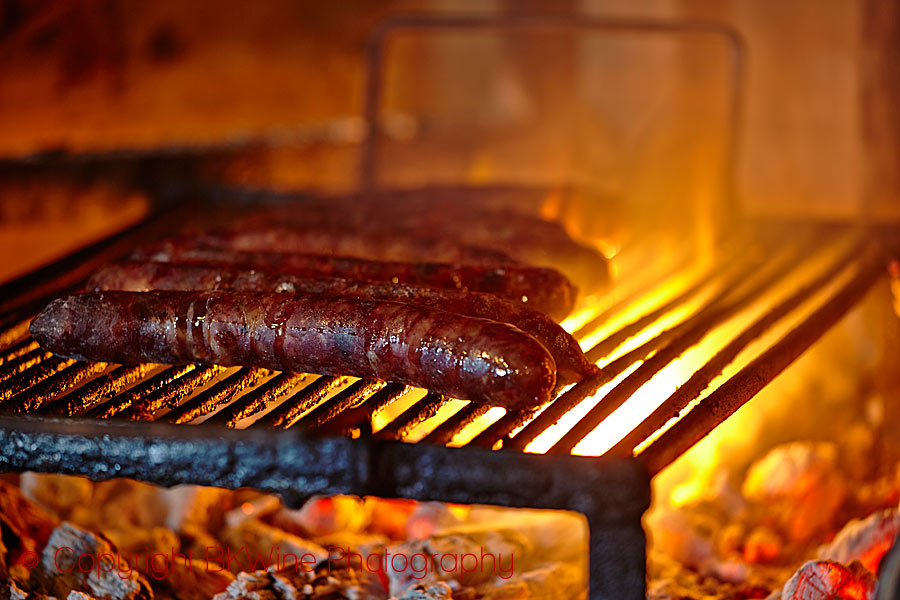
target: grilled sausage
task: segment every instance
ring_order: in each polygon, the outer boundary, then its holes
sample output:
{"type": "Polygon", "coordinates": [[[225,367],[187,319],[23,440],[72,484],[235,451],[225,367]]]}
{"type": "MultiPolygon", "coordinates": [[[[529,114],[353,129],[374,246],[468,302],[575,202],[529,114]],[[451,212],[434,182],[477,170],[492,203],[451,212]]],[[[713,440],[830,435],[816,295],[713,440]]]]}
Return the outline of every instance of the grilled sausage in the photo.
{"type": "MultiPolygon", "coordinates": [[[[608,259],[597,250],[575,241],[559,223],[527,215],[491,213],[457,214],[452,211],[399,211],[389,206],[364,207],[349,211],[328,210],[321,208],[285,214],[281,212],[255,215],[241,221],[221,238],[237,241],[243,245],[232,245],[234,249],[267,251],[279,247],[277,240],[281,238],[290,246],[294,240],[316,238],[319,231],[329,232],[320,243],[324,247],[337,246],[342,238],[366,240],[375,253],[370,258],[383,259],[377,253],[390,240],[399,246],[424,246],[415,242],[417,238],[436,240],[453,240],[467,249],[470,258],[461,262],[490,260],[491,256],[482,257],[479,253],[492,252],[526,263],[558,269],[590,291],[607,285],[610,279],[608,259]],[[254,241],[252,246],[246,244],[247,239],[254,241]]],[[[359,249],[344,254],[366,257],[361,243],[359,249]]],[[[426,249],[421,247],[417,255],[427,257],[426,249]]],[[[452,257],[453,253],[445,250],[444,255],[452,257]]],[[[403,254],[400,260],[409,260],[403,254]]]]}
{"type": "Polygon", "coordinates": [[[511,264],[518,262],[500,250],[463,244],[446,236],[423,236],[413,232],[398,233],[387,229],[370,229],[350,228],[339,224],[329,223],[319,227],[299,228],[274,225],[255,228],[237,228],[202,232],[189,238],[177,238],[160,244],[161,249],[170,246],[219,248],[242,251],[316,254],[362,258],[371,260],[433,262],[498,265],[511,264]]]}
{"type": "Polygon", "coordinates": [[[491,294],[377,282],[352,281],[336,278],[308,278],[262,270],[250,270],[224,265],[216,266],[145,262],[125,262],[107,265],[93,275],[87,286],[89,291],[218,290],[269,292],[282,292],[350,297],[368,300],[383,300],[430,307],[462,315],[509,323],[537,339],[549,351],[557,366],[557,386],[573,383],[596,371],[597,367],[589,362],[574,338],[544,314],[507,301],[491,294]]]}
{"type": "Polygon", "coordinates": [[[555,363],[545,348],[534,339],[511,325],[408,304],[308,295],[219,291],[190,292],[88,292],[55,300],[30,323],[31,336],[46,350],[72,358],[127,364],[146,362],[177,364],[196,362],[211,364],[255,366],[278,370],[375,378],[418,386],[459,398],[515,409],[528,408],[548,402],[555,383],[555,363]]]}
{"type": "Polygon", "coordinates": [[[352,258],[286,253],[256,253],[217,249],[174,246],[161,249],[157,246],[138,250],[134,255],[134,259],[165,262],[229,264],[255,268],[274,269],[281,273],[305,276],[326,276],[363,281],[381,281],[450,289],[457,289],[486,292],[512,300],[544,313],[557,320],[564,318],[573,308],[576,290],[566,277],[552,269],[518,265],[499,266],[373,261],[352,258]]]}

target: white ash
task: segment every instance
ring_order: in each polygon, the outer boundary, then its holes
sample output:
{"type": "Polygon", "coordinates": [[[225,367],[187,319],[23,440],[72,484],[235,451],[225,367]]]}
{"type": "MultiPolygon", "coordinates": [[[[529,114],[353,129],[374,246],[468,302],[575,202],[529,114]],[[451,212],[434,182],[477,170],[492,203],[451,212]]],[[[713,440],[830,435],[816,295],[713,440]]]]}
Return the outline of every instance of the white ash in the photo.
{"type": "Polygon", "coordinates": [[[94,534],[79,528],[68,522],[64,522],[54,530],[42,554],[41,561],[34,572],[34,577],[46,593],[59,597],[66,597],[71,591],[83,591],[95,596],[111,600],[139,600],[153,598],[149,584],[142,576],[126,565],[112,565],[111,569],[93,569],[87,573],[75,568],[67,572],[60,571],[57,561],[57,552],[64,548],[71,549],[71,556],[78,557],[85,554],[100,558],[104,554],[115,555],[115,549],[105,540],[94,534]]]}

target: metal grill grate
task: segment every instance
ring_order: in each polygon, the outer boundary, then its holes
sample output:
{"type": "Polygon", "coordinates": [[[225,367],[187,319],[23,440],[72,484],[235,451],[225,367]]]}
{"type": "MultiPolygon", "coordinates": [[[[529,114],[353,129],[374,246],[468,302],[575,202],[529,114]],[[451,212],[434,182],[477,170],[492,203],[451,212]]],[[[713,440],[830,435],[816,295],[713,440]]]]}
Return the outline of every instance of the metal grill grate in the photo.
{"type": "Polygon", "coordinates": [[[673,254],[662,253],[660,240],[626,250],[614,260],[620,274],[615,288],[600,298],[587,298],[581,309],[564,323],[603,371],[566,389],[550,404],[532,412],[506,412],[395,383],[210,365],[112,365],[57,358],[41,350],[26,332],[31,317],[52,297],[75,289],[97,265],[118,257],[153,233],[149,225],[69,257],[23,280],[0,287],[0,397],[0,469],[76,473],[94,478],[129,477],[166,485],[185,483],[231,487],[248,486],[280,495],[288,505],[298,506],[312,494],[350,494],[574,510],[586,515],[590,531],[590,598],[643,598],[645,563],[641,516],[650,503],[648,475],[659,471],[749,400],[853,308],[884,272],[885,256],[878,235],[825,227],[760,227],[738,235],[703,266],[684,248],[673,254]],[[673,389],[659,388],[656,380],[678,366],[673,389]]]}
{"type": "Polygon", "coordinates": [[[551,404],[533,412],[507,412],[392,383],[342,377],[270,372],[264,369],[211,366],[110,365],[57,358],[41,350],[27,334],[28,319],[11,314],[0,332],[0,408],[5,413],[143,421],[162,421],[180,425],[205,422],[219,427],[295,429],[310,433],[535,452],[601,454],[610,447],[616,455],[628,455],[680,414],[685,419],[644,450],[654,473],[724,420],[723,404],[736,409],[776,374],[770,363],[785,367],[857,302],[881,273],[882,257],[876,249],[844,230],[808,227],[802,235],[792,232],[790,244],[777,244],[784,230],[755,231],[718,253],[720,258],[702,269],[688,261],[677,267],[648,259],[653,250],[623,254],[618,260],[620,271],[650,272],[653,285],[621,286],[607,297],[589,300],[581,312],[564,323],[586,347],[587,356],[602,367],[602,372],[565,390],[551,404]],[[707,359],[680,382],[677,391],[658,402],[634,428],[619,433],[598,452],[579,445],[664,369],[688,351],[702,345],[713,331],[738,318],[728,342],[708,352],[707,359]],[[697,401],[707,387],[751,344],[798,315],[802,318],[787,338],[773,344],[752,363],[760,383],[749,392],[743,371],[697,401]],[[805,306],[825,289],[831,291],[818,308],[805,306]],[[556,430],[551,442],[534,443],[552,429],[556,430]],[[778,353],[785,344],[791,351],[787,360],[778,353]]]}

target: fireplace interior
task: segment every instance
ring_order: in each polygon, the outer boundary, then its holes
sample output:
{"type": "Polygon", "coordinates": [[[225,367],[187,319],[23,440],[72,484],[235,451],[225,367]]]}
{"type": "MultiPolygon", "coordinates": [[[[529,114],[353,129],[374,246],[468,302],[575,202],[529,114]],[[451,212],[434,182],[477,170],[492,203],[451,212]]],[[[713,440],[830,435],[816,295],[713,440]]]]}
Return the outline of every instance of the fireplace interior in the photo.
{"type": "MultiPolygon", "coordinates": [[[[200,1],[189,9],[175,2],[0,2],[0,52],[9,66],[0,83],[0,247],[5,248],[0,300],[0,598],[291,598],[412,600],[773,598],[862,600],[900,597],[900,441],[900,244],[896,170],[900,135],[892,109],[900,81],[890,55],[900,47],[900,6],[893,2],[716,3],[674,0],[639,8],[617,2],[351,2],[338,8],[274,0],[254,6],[200,1]],[[96,270],[178,236],[247,223],[262,213],[307,218],[320,238],[340,239],[378,212],[430,216],[437,206],[450,207],[437,225],[444,242],[505,228],[477,222],[488,208],[504,220],[539,224],[522,246],[549,267],[571,247],[604,261],[571,276],[581,293],[560,324],[598,370],[559,388],[539,407],[504,408],[386,379],[214,364],[129,364],[55,356],[31,337],[28,325],[54,299],[82,290],[96,270]],[[345,211],[337,226],[320,227],[311,216],[324,205],[345,211]]],[[[385,229],[381,239],[418,235],[385,229]]]]}

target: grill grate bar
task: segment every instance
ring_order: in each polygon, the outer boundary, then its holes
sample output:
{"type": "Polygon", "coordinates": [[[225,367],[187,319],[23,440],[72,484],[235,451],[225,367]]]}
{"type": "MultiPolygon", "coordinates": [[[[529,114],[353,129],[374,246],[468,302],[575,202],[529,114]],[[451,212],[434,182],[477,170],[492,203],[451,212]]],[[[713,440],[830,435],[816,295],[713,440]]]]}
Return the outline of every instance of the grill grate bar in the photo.
{"type": "Polygon", "coordinates": [[[8,380],[33,367],[42,361],[50,358],[52,354],[36,347],[35,349],[19,354],[19,356],[12,359],[0,368],[0,383],[8,380]]]}
{"type": "Polygon", "coordinates": [[[156,365],[142,364],[133,366],[120,366],[115,368],[110,372],[89,382],[80,388],[42,406],[43,411],[56,416],[72,417],[79,414],[94,404],[122,392],[124,388],[137,382],[149,373],[156,365]]]}
{"type": "Polygon", "coordinates": [[[285,394],[291,389],[299,385],[309,377],[307,374],[279,373],[273,377],[227,406],[210,418],[209,422],[229,427],[235,427],[238,422],[264,410],[276,399],[285,394]]]}
{"type": "Polygon", "coordinates": [[[29,315],[27,318],[21,319],[15,319],[11,325],[5,325],[3,330],[0,333],[0,347],[6,347],[26,335],[32,318],[29,315]]]}
{"type": "Polygon", "coordinates": [[[467,426],[486,414],[490,409],[491,406],[470,402],[429,433],[422,441],[430,443],[445,445],[451,442],[453,438],[467,426]]]}
{"type": "Polygon", "coordinates": [[[436,415],[438,411],[448,400],[446,396],[429,391],[425,396],[411,406],[385,426],[374,435],[375,439],[388,440],[401,440],[414,428],[428,419],[436,415]]]}
{"type": "Polygon", "coordinates": [[[277,407],[267,415],[258,421],[254,425],[278,428],[287,428],[301,415],[324,399],[331,391],[350,380],[345,376],[323,376],[318,377],[315,381],[277,407]]]}
{"type": "Polygon", "coordinates": [[[630,455],[637,446],[662,428],[671,418],[675,417],[704,391],[737,357],[741,351],[772,328],[775,324],[800,306],[851,266],[865,249],[864,243],[855,243],[839,258],[811,281],[775,306],[747,327],[699,369],[652,413],[609,451],[617,455],[630,455]]]}
{"type": "Polygon", "coordinates": [[[38,348],[38,343],[29,337],[21,341],[10,347],[0,355],[0,365],[4,365],[21,356],[38,348]]]}
{"type": "Polygon", "coordinates": [[[87,378],[103,372],[108,367],[107,363],[99,362],[76,362],[30,389],[24,390],[9,400],[13,412],[20,413],[33,412],[66,390],[76,387],[79,383],[87,378]]]}
{"type": "Polygon", "coordinates": [[[388,383],[385,387],[375,393],[356,406],[339,414],[333,419],[322,426],[321,432],[333,434],[346,435],[357,430],[366,434],[371,433],[371,422],[373,418],[389,405],[409,392],[412,388],[406,385],[398,383],[388,383]]]}
{"type": "Polygon", "coordinates": [[[190,399],[186,402],[176,407],[165,416],[165,420],[174,424],[185,424],[213,412],[222,405],[226,404],[244,390],[255,385],[266,376],[271,373],[265,369],[255,368],[241,368],[236,372],[190,399]]]}
{"type": "MultiPolygon", "coordinates": [[[[76,362],[74,359],[64,359],[49,355],[49,358],[42,359],[38,358],[36,363],[19,372],[16,377],[12,377],[0,384],[0,402],[6,403],[11,398],[25,391],[30,389],[76,362]]],[[[46,352],[43,356],[48,356],[46,352]]]]}
{"type": "Polygon", "coordinates": [[[141,402],[133,403],[122,410],[119,416],[133,420],[154,420],[154,415],[164,408],[177,406],[179,402],[224,370],[224,367],[215,365],[210,366],[198,365],[196,368],[175,380],[172,384],[161,389],[144,398],[141,402]]]}
{"type": "Polygon", "coordinates": [[[131,389],[117,395],[105,402],[92,407],[85,412],[84,416],[103,419],[113,417],[129,407],[135,402],[146,398],[172,384],[178,379],[196,368],[195,364],[188,364],[170,367],[165,369],[161,372],[131,389]]]}
{"type": "Polygon", "coordinates": [[[855,306],[884,274],[884,261],[881,252],[876,252],[858,267],[855,275],[799,325],[714,391],[657,439],[641,454],[652,474],[658,472],[695,444],[755,395],[828,331],[855,306]]]}
{"type": "Polygon", "coordinates": [[[320,428],[326,423],[336,418],[345,411],[357,406],[368,397],[386,386],[386,382],[375,380],[358,380],[325,402],[320,404],[289,426],[292,427],[301,427],[308,430],[320,428]]]}
{"type": "Polygon", "coordinates": [[[752,284],[743,291],[738,290],[737,297],[731,299],[732,290],[728,288],[708,304],[693,318],[672,328],[677,331],[673,340],[660,349],[611,390],[581,419],[554,444],[548,452],[555,453],[570,453],[575,446],[659,372],[689,349],[698,344],[716,327],[758,298],[795,269],[804,259],[804,252],[799,247],[785,255],[780,265],[776,264],[770,273],[763,273],[758,282],[752,284]]]}

